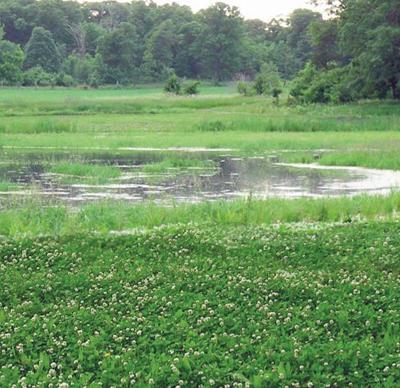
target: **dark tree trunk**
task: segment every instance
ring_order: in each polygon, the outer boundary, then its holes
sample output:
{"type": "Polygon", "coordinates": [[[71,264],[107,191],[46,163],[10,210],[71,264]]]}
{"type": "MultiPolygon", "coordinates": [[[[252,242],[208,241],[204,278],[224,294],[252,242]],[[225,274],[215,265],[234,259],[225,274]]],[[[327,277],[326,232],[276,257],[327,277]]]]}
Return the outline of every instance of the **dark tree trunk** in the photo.
{"type": "Polygon", "coordinates": [[[392,89],[393,98],[396,99],[400,99],[400,92],[398,88],[398,81],[397,77],[393,77],[389,82],[392,89]]]}

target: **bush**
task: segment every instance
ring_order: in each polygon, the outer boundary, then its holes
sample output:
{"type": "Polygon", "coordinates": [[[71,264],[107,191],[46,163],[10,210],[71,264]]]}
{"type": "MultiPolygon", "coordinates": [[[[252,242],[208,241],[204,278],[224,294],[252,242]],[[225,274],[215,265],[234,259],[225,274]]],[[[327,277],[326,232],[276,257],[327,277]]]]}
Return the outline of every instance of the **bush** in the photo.
{"type": "Polygon", "coordinates": [[[44,71],[42,67],[38,66],[27,70],[24,74],[24,78],[23,85],[26,86],[52,86],[56,84],[56,78],[54,74],[51,74],[44,71]]]}
{"type": "Polygon", "coordinates": [[[257,95],[262,95],[264,92],[264,82],[263,78],[261,74],[258,74],[255,79],[253,87],[257,95]]]}
{"type": "Polygon", "coordinates": [[[351,87],[353,81],[350,67],[338,68],[334,68],[327,70],[318,70],[310,63],[306,65],[305,69],[299,72],[299,77],[294,80],[294,84],[292,89],[290,95],[297,99],[298,102],[305,103],[343,103],[352,101],[357,97],[351,87]]]}
{"type": "Polygon", "coordinates": [[[164,86],[164,91],[167,93],[176,94],[174,95],[179,95],[181,94],[182,84],[181,80],[175,75],[169,77],[164,86]]]}
{"type": "Polygon", "coordinates": [[[279,99],[280,94],[284,93],[282,92],[284,91],[280,88],[275,87],[275,88],[272,89],[271,93],[273,98],[278,99],[279,99]]]}
{"type": "Polygon", "coordinates": [[[184,95],[195,95],[199,94],[198,87],[200,84],[199,80],[194,82],[189,84],[185,86],[184,91],[184,95]]]}
{"type": "Polygon", "coordinates": [[[238,93],[239,93],[245,96],[250,96],[252,93],[251,87],[249,83],[245,81],[239,81],[237,84],[237,89],[238,93]]]}
{"type": "Polygon", "coordinates": [[[262,64],[260,72],[257,75],[255,79],[254,86],[253,86],[255,93],[259,95],[272,93],[272,89],[280,89],[282,83],[277,67],[273,63],[270,62],[262,64]]]}

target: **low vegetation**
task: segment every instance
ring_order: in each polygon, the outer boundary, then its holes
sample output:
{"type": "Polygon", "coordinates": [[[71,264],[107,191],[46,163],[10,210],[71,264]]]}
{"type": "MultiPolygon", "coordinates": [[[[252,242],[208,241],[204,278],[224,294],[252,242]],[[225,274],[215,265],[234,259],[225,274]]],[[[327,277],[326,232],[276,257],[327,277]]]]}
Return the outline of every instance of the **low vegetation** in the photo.
{"type": "Polygon", "coordinates": [[[185,226],[165,227],[121,237],[86,235],[1,241],[0,303],[0,384],[5,387],[20,385],[72,387],[131,386],[277,387],[364,386],[395,387],[400,375],[399,362],[399,331],[397,323],[400,317],[398,252],[400,231],[398,222],[338,225],[310,224],[297,226],[257,227],[211,227],[185,226]]]}
{"type": "Polygon", "coordinates": [[[290,200],[274,198],[263,200],[252,199],[231,201],[207,202],[196,204],[171,204],[169,200],[164,206],[150,202],[138,205],[114,201],[105,201],[92,203],[82,206],[79,212],[73,212],[67,207],[56,203],[52,206],[47,203],[47,206],[35,198],[21,200],[3,201],[3,208],[0,223],[0,235],[12,237],[16,235],[67,234],[77,232],[87,233],[94,232],[107,233],[111,231],[122,231],[137,228],[150,228],[167,224],[189,224],[193,222],[203,225],[218,225],[222,227],[236,225],[252,225],[301,222],[352,222],[358,220],[391,219],[397,219],[400,211],[400,193],[394,192],[386,197],[380,196],[364,195],[352,197],[317,199],[304,198],[290,200]]]}

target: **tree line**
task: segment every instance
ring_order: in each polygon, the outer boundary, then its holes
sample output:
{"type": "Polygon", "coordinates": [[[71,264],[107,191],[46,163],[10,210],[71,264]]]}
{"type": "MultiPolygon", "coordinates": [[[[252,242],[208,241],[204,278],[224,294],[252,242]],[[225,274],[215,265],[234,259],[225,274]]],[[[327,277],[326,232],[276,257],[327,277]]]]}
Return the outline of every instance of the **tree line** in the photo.
{"type": "Polygon", "coordinates": [[[254,77],[264,62],[272,61],[277,65],[284,79],[292,79],[312,56],[311,40],[306,30],[311,23],[323,19],[320,14],[307,10],[297,10],[286,20],[273,20],[268,23],[258,20],[244,20],[238,8],[219,3],[194,14],[189,7],[176,4],[159,6],[151,1],[134,1],[130,3],[121,3],[110,1],[83,4],[73,1],[51,0],[2,0],[0,7],[0,23],[2,27],[0,49],[0,81],[9,84],[23,83],[29,85],[33,83],[85,83],[89,85],[112,84],[131,84],[164,80],[173,72],[179,76],[194,79],[206,79],[218,82],[240,77],[254,77]]]}
{"type": "MultiPolygon", "coordinates": [[[[282,80],[293,80],[291,94],[293,98],[302,102],[343,102],[360,98],[385,97],[390,92],[394,98],[400,98],[398,83],[400,75],[400,10],[397,0],[326,0],[331,16],[325,21],[320,13],[305,9],[297,9],[286,19],[274,19],[267,23],[259,19],[247,20],[242,17],[238,8],[220,2],[196,13],[189,8],[175,3],[160,6],[152,1],[133,1],[129,4],[110,1],[82,4],[75,1],[49,0],[2,0],[0,4],[0,82],[4,85],[53,85],[68,86],[84,84],[94,87],[110,84],[129,85],[166,80],[173,75],[183,78],[219,82],[229,80],[254,81],[254,90],[260,90],[260,79],[267,79],[265,68],[275,68],[282,80]]],[[[313,0],[319,4],[323,0],[313,0]]]]}

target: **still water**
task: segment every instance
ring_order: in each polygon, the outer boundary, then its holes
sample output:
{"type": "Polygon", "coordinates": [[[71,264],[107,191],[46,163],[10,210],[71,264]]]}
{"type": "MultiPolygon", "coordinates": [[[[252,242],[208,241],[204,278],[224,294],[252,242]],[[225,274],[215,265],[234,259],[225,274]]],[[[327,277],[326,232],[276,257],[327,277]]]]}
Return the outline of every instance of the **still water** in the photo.
{"type": "Polygon", "coordinates": [[[0,165],[0,182],[4,181],[16,184],[9,189],[0,191],[0,198],[9,198],[13,196],[35,196],[77,205],[104,199],[115,199],[133,202],[140,202],[150,200],[157,202],[172,201],[178,202],[185,201],[190,202],[213,201],[223,199],[245,198],[251,195],[256,198],[279,197],[288,198],[354,195],[364,193],[387,194],[392,190],[400,188],[400,172],[392,171],[339,167],[325,167],[313,165],[287,164],[279,163],[277,156],[239,156],[232,153],[199,152],[195,153],[173,152],[156,152],[132,151],[132,152],[84,154],[62,153],[52,153],[2,154],[0,165]],[[62,180],[62,174],[51,173],[51,166],[58,163],[77,162],[86,164],[117,167],[121,172],[121,177],[110,179],[100,184],[77,177],[66,182],[62,180]],[[167,168],[156,173],[146,173],[142,167],[162,162],[166,158],[188,158],[212,162],[212,167],[199,167],[167,168]]]}

